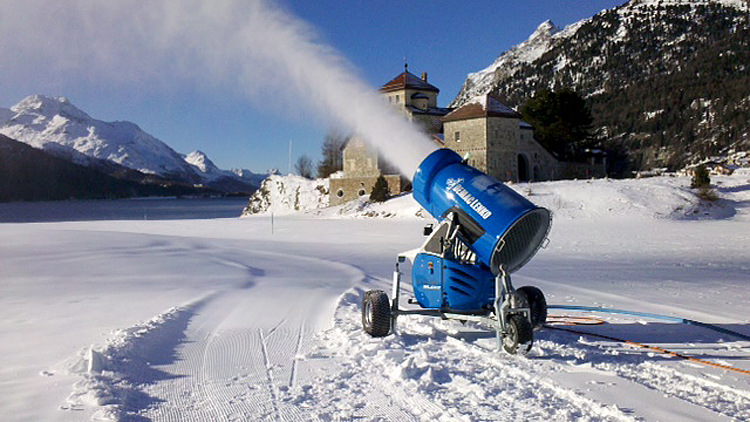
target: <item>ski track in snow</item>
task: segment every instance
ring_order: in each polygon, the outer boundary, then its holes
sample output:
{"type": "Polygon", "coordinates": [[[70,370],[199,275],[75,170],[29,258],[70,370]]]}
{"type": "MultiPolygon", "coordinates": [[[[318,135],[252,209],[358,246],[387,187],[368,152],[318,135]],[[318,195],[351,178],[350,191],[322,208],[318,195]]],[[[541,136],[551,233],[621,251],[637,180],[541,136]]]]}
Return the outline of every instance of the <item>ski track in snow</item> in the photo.
{"type": "Polygon", "coordinates": [[[303,362],[299,362],[299,354],[322,322],[308,323],[315,320],[314,314],[321,312],[320,306],[329,303],[336,294],[330,287],[321,286],[319,293],[306,291],[307,299],[294,301],[299,306],[292,310],[284,305],[284,298],[294,294],[294,286],[301,282],[312,282],[321,273],[329,276],[337,272],[341,279],[349,284],[358,282],[362,277],[358,271],[342,264],[289,255],[285,258],[288,268],[266,271],[253,288],[239,292],[231,291],[217,297],[205,307],[203,312],[196,315],[186,333],[187,339],[198,339],[183,343],[178,350],[181,358],[168,371],[187,375],[177,380],[155,385],[148,389],[151,394],[164,399],[164,403],[142,412],[143,416],[157,420],[173,421],[184,420],[297,420],[304,417],[297,407],[285,405],[280,398],[284,391],[292,388],[299,379],[307,380],[310,375],[303,362]],[[266,304],[274,295],[263,294],[261,290],[272,284],[283,285],[275,295],[279,303],[266,304]],[[284,280],[284,274],[309,274],[309,280],[284,280]],[[260,309],[256,312],[252,311],[253,306],[260,309]]]}
{"type": "MultiPolygon", "coordinates": [[[[553,420],[626,421],[642,419],[631,409],[604,403],[562,382],[569,373],[587,372],[593,384],[620,383],[653,401],[676,402],[696,408],[692,415],[710,419],[743,420],[750,418],[750,393],[684,372],[668,360],[669,367],[654,361],[650,355],[568,333],[542,330],[529,357],[510,356],[493,350],[493,335],[472,323],[467,331],[457,323],[419,316],[399,318],[398,334],[375,340],[362,332],[360,320],[361,287],[353,288],[335,300],[337,283],[304,292],[309,297],[292,310],[284,306],[282,298],[294,294],[295,286],[335,275],[345,284],[387,286],[390,281],[364,273],[362,269],[332,261],[267,252],[242,251],[250,267],[235,254],[233,258],[208,254],[211,261],[246,270],[251,279],[239,289],[215,292],[154,317],[151,321],[120,331],[105,345],[83,354],[77,368],[82,377],[64,407],[71,410],[95,406],[94,420],[157,420],[161,421],[248,420],[439,420],[553,420]],[[335,302],[333,327],[320,331],[323,323],[312,318],[321,304],[335,302]],[[275,263],[285,259],[289,266],[283,269],[257,267],[265,259],[275,263]],[[310,274],[305,280],[290,280],[288,275],[310,274]]],[[[588,292],[605,300],[609,293],[588,292]]],[[[527,277],[540,286],[546,281],[527,277]]]]}

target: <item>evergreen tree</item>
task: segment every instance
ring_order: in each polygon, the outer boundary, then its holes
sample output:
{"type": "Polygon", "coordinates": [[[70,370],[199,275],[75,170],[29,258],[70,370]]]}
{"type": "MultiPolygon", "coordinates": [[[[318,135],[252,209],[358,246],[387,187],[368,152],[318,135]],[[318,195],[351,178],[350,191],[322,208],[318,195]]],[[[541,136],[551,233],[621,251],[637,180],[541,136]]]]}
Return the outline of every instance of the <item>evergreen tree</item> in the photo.
{"type": "Polygon", "coordinates": [[[710,186],[710,177],[709,172],[705,165],[701,164],[694,169],[694,173],[691,182],[691,188],[706,188],[710,186]]]}
{"type": "Polygon", "coordinates": [[[382,174],[377,179],[374,185],[370,194],[370,200],[373,202],[383,202],[390,198],[390,192],[388,184],[382,174]]]}
{"type": "Polygon", "coordinates": [[[592,125],[593,120],[588,106],[582,96],[568,89],[554,92],[546,89],[540,89],[526,103],[522,109],[522,116],[526,121],[534,126],[535,138],[550,151],[565,159],[575,159],[578,153],[584,149],[593,146],[592,125]]]}

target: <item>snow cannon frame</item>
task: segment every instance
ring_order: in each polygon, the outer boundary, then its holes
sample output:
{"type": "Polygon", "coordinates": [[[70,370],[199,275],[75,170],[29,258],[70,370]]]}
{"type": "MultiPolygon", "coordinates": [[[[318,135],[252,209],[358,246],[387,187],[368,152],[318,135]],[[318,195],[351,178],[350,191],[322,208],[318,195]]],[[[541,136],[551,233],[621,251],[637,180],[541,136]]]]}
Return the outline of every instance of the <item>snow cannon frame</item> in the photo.
{"type": "Polygon", "coordinates": [[[438,221],[438,227],[432,231],[432,224],[424,229],[428,238],[421,247],[398,255],[390,300],[384,291],[367,291],[363,299],[362,322],[365,331],[376,338],[396,331],[396,320],[399,315],[416,314],[483,323],[495,329],[498,349],[502,347],[509,353],[527,352],[533,343],[533,329],[541,327],[547,315],[546,299],[538,288],[528,285],[515,290],[509,276],[528,262],[545,243],[551,224],[551,215],[548,210],[535,205],[499,181],[470,166],[454,151],[440,148],[425,158],[416,171],[413,181],[414,198],[438,221]],[[399,265],[411,261],[414,298],[407,302],[420,308],[402,308],[399,303],[402,273],[399,265]]]}

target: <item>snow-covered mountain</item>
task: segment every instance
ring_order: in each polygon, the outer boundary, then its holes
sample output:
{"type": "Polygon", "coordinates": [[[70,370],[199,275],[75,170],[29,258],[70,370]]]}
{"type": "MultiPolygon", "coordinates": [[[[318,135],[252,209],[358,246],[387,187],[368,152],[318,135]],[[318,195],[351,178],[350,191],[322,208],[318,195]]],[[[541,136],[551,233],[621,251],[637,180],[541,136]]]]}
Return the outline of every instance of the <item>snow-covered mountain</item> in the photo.
{"type": "Polygon", "coordinates": [[[490,66],[478,72],[469,74],[461,90],[450,106],[455,107],[461,106],[476,97],[485,94],[491,90],[496,80],[511,77],[519,70],[521,65],[531,63],[536,60],[553,46],[557,41],[570,35],[583,21],[565,28],[562,32],[551,20],[542,23],[531,35],[527,40],[500,55],[490,66]]]}
{"type": "Polygon", "coordinates": [[[610,150],[624,153],[631,169],[658,167],[677,168],[713,156],[750,149],[750,3],[742,0],[634,0],[619,7],[608,10],[559,30],[549,21],[541,24],[527,40],[499,56],[489,67],[470,75],[451,106],[461,106],[475,96],[493,91],[514,108],[519,108],[539,89],[571,89],[584,95],[591,106],[595,128],[610,150]]]}
{"type": "Polygon", "coordinates": [[[105,160],[143,173],[197,185],[204,185],[221,191],[253,191],[259,184],[258,176],[243,178],[232,172],[220,170],[202,152],[196,151],[184,157],[166,144],[144,131],[134,123],[121,121],[115,122],[106,122],[95,119],[75,106],[65,97],[52,98],[40,95],[34,95],[26,98],[9,109],[0,109],[0,133],[19,141],[82,165],[91,165],[99,160],[105,160]]]}
{"type": "Polygon", "coordinates": [[[228,192],[248,192],[248,185],[253,192],[260,186],[262,182],[267,176],[267,174],[257,174],[247,170],[223,170],[219,168],[210,160],[206,154],[201,151],[195,151],[183,157],[185,161],[192,166],[204,180],[203,184],[209,187],[228,192]]]}

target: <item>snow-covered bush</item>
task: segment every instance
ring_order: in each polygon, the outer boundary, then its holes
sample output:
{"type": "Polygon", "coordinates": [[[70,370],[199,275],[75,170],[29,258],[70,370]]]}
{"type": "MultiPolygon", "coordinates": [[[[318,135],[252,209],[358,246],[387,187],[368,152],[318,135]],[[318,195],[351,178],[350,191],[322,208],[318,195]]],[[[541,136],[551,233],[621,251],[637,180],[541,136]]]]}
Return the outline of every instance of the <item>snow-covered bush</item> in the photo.
{"type": "Polygon", "coordinates": [[[250,197],[249,203],[243,211],[243,216],[262,213],[288,214],[296,212],[313,210],[328,207],[328,199],[329,183],[327,179],[307,179],[299,176],[289,175],[285,176],[273,175],[265,179],[258,190],[250,197]]]}

